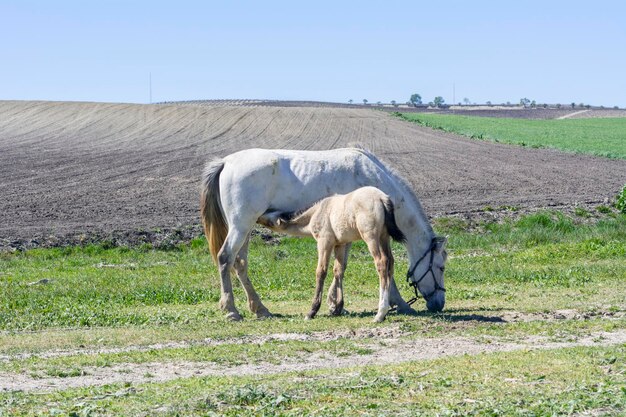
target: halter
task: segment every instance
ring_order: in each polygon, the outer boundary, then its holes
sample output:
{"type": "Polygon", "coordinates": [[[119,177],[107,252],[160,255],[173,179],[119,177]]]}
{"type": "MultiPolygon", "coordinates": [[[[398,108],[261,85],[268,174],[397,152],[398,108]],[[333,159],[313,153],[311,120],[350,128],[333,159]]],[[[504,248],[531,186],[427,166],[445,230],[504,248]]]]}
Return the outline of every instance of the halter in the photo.
{"type": "Polygon", "coordinates": [[[410,305],[414,303],[420,296],[418,285],[428,274],[429,272],[432,274],[434,283],[434,290],[428,294],[422,295],[427,302],[438,290],[446,291],[444,287],[440,286],[435,278],[433,268],[434,250],[436,246],[436,238],[433,238],[430,246],[422,256],[417,260],[413,266],[407,273],[407,282],[414,288],[415,296],[407,302],[410,305]],[[420,278],[414,281],[411,281],[411,277],[420,263],[430,252],[429,268],[422,274],[420,278]]]}

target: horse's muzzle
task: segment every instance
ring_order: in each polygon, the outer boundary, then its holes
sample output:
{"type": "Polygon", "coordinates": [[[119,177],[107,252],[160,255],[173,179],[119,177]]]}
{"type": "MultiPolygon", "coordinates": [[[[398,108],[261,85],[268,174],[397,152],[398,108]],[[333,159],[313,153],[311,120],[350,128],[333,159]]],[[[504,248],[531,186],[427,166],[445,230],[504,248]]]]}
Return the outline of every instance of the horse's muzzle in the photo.
{"type": "Polygon", "coordinates": [[[427,301],[426,305],[428,310],[432,312],[438,312],[442,311],[445,305],[445,291],[438,291],[430,297],[427,301]]]}

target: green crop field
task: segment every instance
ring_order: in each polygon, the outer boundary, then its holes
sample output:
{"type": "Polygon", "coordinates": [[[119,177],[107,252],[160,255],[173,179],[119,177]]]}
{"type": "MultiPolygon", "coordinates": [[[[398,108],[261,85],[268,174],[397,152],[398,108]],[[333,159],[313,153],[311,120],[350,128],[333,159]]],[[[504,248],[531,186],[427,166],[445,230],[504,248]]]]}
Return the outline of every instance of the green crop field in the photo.
{"type": "MultiPolygon", "coordinates": [[[[436,231],[449,236],[449,261],[446,271],[447,305],[443,313],[425,313],[423,301],[417,301],[418,316],[389,315],[383,324],[372,323],[378,299],[378,281],[372,261],[363,244],[353,246],[345,282],[347,316],[332,318],[323,309],[317,319],[304,321],[313,292],[316,254],[313,240],[280,237],[267,241],[255,235],[251,245],[251,279],[275,318],[257,321],[245,308],[245,295],[236,287],[236,301],[245,318],[241,323],[228,323],[217,307],[219,282],[202,238],[168,251],[100,246],[41,249],[0,255],[0,415],[521,415],[576,415],[588,411],[611,416],[626,412],[626,337],[626,298],[623,286],[626,273],[626,217],[602,206],[601,220],[590,221],[588,212],[572,217],[556,212],[541,212],[502,222],[486,222],[470,228],[464,220],[452,217],[435,220],[436,231]],[[454,354],[456,344],[465,344],[472,354],[454,354]]],[[[407,267],[406,252],[396,244],[396,279],[405,296],[411,296],[403,277],[407,267]]]]}
{"type": "Polygon", "coordinates": [[[626,159],[626,118],[543,120],[513,119],[431,114],[407,113],[396,113],[404,119],[425,126],[466,136],[471,138],[532,147],[551,148],[572,152],[615,158],[626,159]]]}

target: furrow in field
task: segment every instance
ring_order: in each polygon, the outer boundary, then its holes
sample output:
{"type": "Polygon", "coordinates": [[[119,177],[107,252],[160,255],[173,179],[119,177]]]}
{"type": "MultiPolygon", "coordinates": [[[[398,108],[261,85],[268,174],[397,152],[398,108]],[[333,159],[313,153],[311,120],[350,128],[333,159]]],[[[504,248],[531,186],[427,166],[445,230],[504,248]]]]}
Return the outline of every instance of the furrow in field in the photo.
{"type": "Polygon", "coordinates": [[[51,235],[59,236],[184,226],[198,224],[198,185],[204,164],[210,159],[251,147],[310,149],[331,149],[359,142],[407,178],[430,215],[473,212],[487,206],[516,206],[523,208],[572,205],[578,202],[601,203],[606,198],[611,198],[621,189],[626,173],[625,161],[567,154],[543,149],[528,149],[467,139],[421,127],[392,117],[383,112],[364,109],[317,107],[228,107],[86,103],[0,102],[0,219],[0,239],[29,239],[51,235]]]}

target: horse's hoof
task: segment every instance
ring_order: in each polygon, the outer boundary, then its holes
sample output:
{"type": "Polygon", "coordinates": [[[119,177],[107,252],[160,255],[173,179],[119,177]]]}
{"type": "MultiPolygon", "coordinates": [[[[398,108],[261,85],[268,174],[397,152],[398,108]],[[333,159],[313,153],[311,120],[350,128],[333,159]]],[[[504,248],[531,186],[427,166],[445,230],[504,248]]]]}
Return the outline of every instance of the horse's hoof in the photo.
{"type": "Polygon", "coordinates": [[[416,310],[409,306],[408,306],[404,308],[398,308],[397,311],[398,314],[414,316],[419,314],[418,313],[416,310]]]}
{"type": "Polygon", "coordinates": [[[241,315],[237,312],[230,312],[226,314],[226,319],[232,321],[242,321],[243,319],[241,315]]]}
{"type": "Polygon", "coordinates": [[[377,315],[374,319],[373,321],[377,323],[380,323],[384,321],[386,316],[384,315],[381,316],[377,315]]]}
{"type": "Polygon", "coordinates": [[[269,319],[274,317],[273,314],[266,309],[265,310],[256,312],[257,319],[263,320],[264,319],[269,319]]]}
{"type": "Polygon", "coordinates": [[[257,320],[258,319],[270,319],[275,316],[264,306],[259,308],[255,311],[257,320]]]}
{"type": "Polygon", "coordinates": [[[330,310],[329,313],[332,316],[340,316],[345,313],[343,309],[341,310],[330,310]]]}
{"type": "Polygon", "coordinates": [[[310,313],[305,316],[305,320],[312,320],[315,316],[315,314],[312,314],[310,313]]]}

